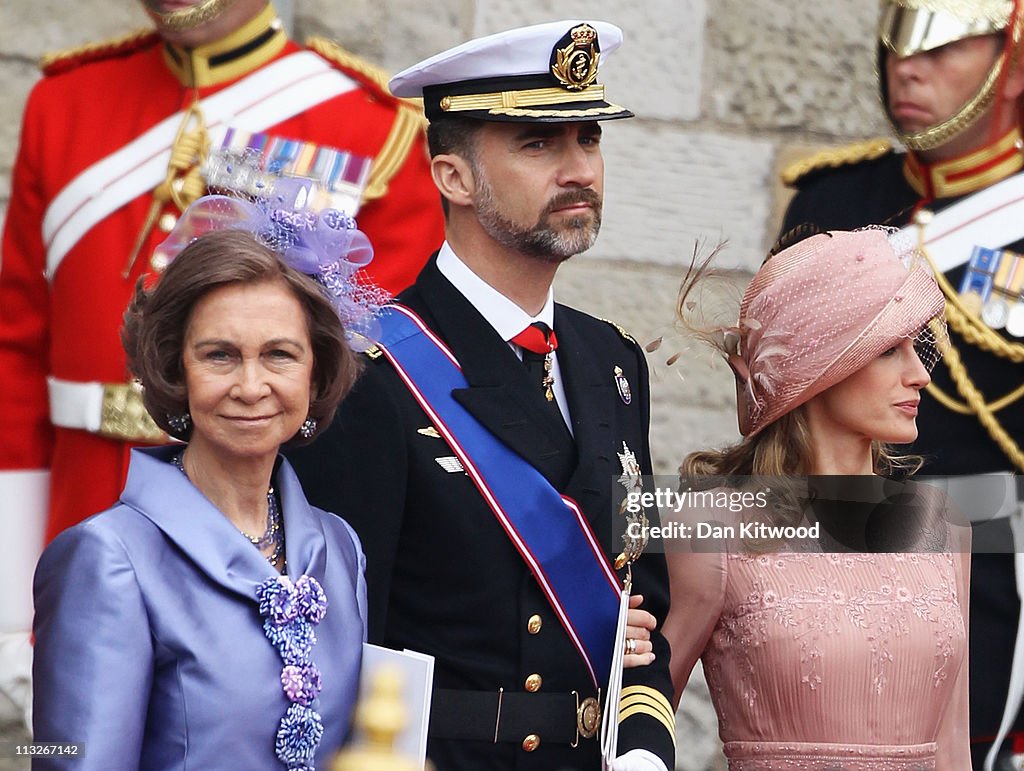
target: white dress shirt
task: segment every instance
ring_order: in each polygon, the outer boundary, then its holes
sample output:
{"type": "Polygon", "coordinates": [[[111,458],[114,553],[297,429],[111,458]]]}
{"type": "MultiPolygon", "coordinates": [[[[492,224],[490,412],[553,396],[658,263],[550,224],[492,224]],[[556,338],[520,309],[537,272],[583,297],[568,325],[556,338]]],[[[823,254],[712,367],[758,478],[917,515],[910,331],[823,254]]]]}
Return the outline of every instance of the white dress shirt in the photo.
{"type": "MultiPolygon", "coordinates": [[[[509,345],[521,360],[522,348],[510,340],[533,323],[542,322],[555,331],[553,321],[554,306],[553,292],[550,288],[545,304],[536,316],[532,316],[477,275],[456,255],[446,240],[440,249],[436,263],[439,270],[472,305],[509,345]]],[[[553,379],[552,389],[556,403],[567,427],[572,431],[570,415],[557,355],[552,357],[552,366],[550,374],[553,379]]]]}

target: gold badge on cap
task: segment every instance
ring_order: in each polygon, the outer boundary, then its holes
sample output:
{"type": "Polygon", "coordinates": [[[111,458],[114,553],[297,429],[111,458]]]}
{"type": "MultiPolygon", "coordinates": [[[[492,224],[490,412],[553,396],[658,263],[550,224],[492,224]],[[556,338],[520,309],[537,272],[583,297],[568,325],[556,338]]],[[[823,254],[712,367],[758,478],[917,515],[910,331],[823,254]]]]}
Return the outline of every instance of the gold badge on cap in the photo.
{"type": "Polygon", "coordinates": [[[551,72],[564,88],[571,91],[580,91],[586,89],[597,80],[600,52],[596,30],[588,24],[583,23],[573,28],[556,44],[552,55],[551,72]]]}

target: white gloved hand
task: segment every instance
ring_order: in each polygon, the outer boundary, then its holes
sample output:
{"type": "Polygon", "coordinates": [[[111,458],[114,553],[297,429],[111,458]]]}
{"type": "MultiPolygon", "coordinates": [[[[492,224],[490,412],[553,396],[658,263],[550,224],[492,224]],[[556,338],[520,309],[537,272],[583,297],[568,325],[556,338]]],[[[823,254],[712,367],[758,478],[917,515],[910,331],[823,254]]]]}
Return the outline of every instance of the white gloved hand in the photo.
{"type": "Polygon", "coordinates": [[[669,771],[662,760],[648,750],[642,749],[633,749],[618,757],[612,762],[611,771],[669,771]]]}

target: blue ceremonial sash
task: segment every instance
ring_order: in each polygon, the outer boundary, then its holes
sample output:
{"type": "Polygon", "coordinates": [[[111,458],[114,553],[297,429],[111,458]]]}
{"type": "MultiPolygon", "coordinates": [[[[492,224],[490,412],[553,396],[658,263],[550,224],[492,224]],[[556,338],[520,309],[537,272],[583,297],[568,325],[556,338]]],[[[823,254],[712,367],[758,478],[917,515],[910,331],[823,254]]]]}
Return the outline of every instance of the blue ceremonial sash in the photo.
{"type": "Polygon", "coordinates": [[[469,387],[455,356],[425,325],[417,315],[404,306],[392,305],[385,309],[380,320],[383,331],[378,345],[426,414],[447,441],[531,571],[586,664],[597,688],[607,683],[612,658],[621,586],[576,502],[558,492],[539,471],[501,442],[452,396],[453,390],[469,387]]]}

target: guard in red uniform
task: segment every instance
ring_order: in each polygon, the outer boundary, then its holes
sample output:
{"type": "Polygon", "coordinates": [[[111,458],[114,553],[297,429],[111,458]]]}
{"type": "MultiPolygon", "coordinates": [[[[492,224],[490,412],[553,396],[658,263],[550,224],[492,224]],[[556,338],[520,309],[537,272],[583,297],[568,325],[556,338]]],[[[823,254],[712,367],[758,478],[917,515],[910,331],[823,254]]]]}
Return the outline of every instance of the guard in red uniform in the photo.
{"type": "MultiPolygon", "coordinates": [[[[0,525],[8,546],[0,575],[6,599],[0,612],[0,661],[16,660],[3,633],[29,629],[31,616],[29,581],[45,527],[46,539],[111,504],[120,492],[132,444],[167,441],[149,419],[130,383],[118,332],[125,306],[138,277],[161,269],[150,261],[154,250],[190,202],[206,192],[203,163],[211,150],[237,142],[261,152],[275,146],[275,163],[326,179],[372,241],[376,253],[370,276],[393,293],[412,282],[426,258],[443,241],[443,225],[425,151],[421,110],[387,93],[384,74],[325,39],[311,39],[304,48],[289,39],[267,0],[196,0],[190,3],[142,0],[157,29],[46,58],[43,79],[32,91],[26,109],[3,237],[0,270],[0,525]]],[[[0,663],[0,692],[6,690],[0,663]]]]}

